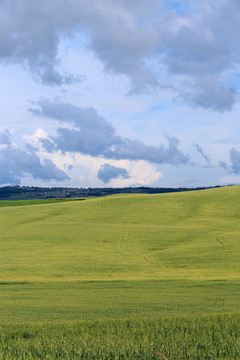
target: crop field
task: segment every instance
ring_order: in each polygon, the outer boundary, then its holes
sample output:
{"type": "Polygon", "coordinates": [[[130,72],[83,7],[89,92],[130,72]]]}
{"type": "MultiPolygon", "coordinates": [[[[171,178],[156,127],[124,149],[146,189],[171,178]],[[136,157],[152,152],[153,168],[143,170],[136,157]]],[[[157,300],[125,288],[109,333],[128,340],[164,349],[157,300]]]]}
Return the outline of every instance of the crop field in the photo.
{"type": "Polygon", "coordinates": [[[102,359],[106,360],[111,359],[160,359],[153,351],[164,353],[170,359],[183,359],[184,355],[188,359],[230,359],[235,360],[240,358],[239,338],[240,326],[240,316],[218,316],[182,317],[170,317],[158,319],[126,320],[107,320],[89,321],[80,323],[50,324],[41,325],[37,324],[31,325],[27,324],[21,325],[6,325],[0,326],[0,359],[92,359],[96,360],[102,359]]]}
{"type": "Polygon", "coordinates": [[[0,318],[1,322],[0,341],[0,359],[159,359],[152,351],[161,351],[171,360],[185,357],[189,359],[240,359],[240,254],[240,186],[234,186],[192,192],[148,195],[140,194],[129,195],[125,194],[79,201],[71,199],[58,200],[0,201],[0,318]]]}

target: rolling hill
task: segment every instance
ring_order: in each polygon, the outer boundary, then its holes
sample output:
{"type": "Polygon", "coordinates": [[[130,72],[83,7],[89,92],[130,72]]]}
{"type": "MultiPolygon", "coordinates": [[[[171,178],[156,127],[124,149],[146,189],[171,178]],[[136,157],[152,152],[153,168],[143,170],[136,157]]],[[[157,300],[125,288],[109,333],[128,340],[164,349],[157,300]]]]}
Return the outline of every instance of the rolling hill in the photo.
{"type": "Polygon", "coordinates": [[[1,319],[6,320],[16,317],[19,321],[36,320],[41,316],[45,319],[62,319],[106,317],[151,316],[162,313],[200,312],[235,311],[239,304],[240,264],[240,186],[233,186],[198,191],[177,193],[148,195],[144,194],[123,194],[80,201],[38,202],[29,201],[17,206],[7,202],[0,206],[0,280],[1,284],[0,305],[3,310],[1,319]]]}

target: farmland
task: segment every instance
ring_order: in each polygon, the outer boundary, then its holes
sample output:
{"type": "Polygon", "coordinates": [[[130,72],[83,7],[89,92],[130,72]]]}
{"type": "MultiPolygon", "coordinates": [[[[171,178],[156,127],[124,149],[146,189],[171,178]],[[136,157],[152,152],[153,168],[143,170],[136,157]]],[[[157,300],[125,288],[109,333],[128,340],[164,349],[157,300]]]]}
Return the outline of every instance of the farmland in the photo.
{"type": "Polygon", "coordinates": [[[228,359],[236,360],[240,358],[239,342],[240,322],[240,316],[223,316],[177,317],[170,318],[131,320],[102,320],[77,323],[45,324],[5,325],[0,327],[1,334],[0,339],[0,359],[102,359],[127,359],[131,360],[160,359],[152,352],[161,350],[171,359],[181,359],[186,356],[190,359],[200,360],[205,359],[228,359]]]}
{"type": "Polygon", "coordinates": [[[22,358],[46,358],[43,354],[50,354],[48,358],[143,359],[155,358],[150,349],[164,351],[173,359],[188,354],[193,359],[240,359],[239,331],[240,285],[240,187],[233,186],[199,191],[152,195],[140,194],[122,194],[99,198],[89,198],[83,201],[55,200],[35,200],[19,202],[0,202],[0,309],[2,358],[7,359],[22,358]],[[84,342],[99,344],[100,338],[104,343],[102,350],[96,350],[92,344],[88,350],[84,342]],[[13,354],[19,345],[22,349],[18,358],[13,354]],[[182,336],[186,339],[181,341],[175,340],[182,336]],[[57,357],[56,348],[62,349],[57,357]],[[64,355],[64,346],[69,353],[64,355]],[[130,342],[127,346],[126,335],[130,342]]]}

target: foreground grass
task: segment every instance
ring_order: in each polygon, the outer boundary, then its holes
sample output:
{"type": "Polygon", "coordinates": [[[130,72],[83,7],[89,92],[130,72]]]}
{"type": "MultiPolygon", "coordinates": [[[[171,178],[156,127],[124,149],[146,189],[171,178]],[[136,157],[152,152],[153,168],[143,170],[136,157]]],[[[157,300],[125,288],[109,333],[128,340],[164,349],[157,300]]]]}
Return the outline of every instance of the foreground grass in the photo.
{"type": "Polygon", "coordinates": [[[141,360],[148,359],[159,359],[159,356],[153,354],[153,351],[162,351],[170,360],[183,359],[183,355],[190,360],[198,360],[211,359],[218,360],[222,359],[233,360],[240,358],[240,315],[235,315],[216,316],[182,317],[138,320],[92,321],[68,324],[10,325],[0,325],[0,359],[94,359],[98,360],[119,359],[137,359],[141,360]]]}
{"type": "Polygon", "coordinates": [[[83,320],[127,318],[157,317],[167,315],[227,313],[239,312],[240,308],[240,281],[190,281],[186,280],[166,281],[148,280],[150,281],[113,281],[83,282],[79,281],[73,282],[41,283],[0,283],[0,322],[32,322],[45,321],[49,322],[83,320]]]}

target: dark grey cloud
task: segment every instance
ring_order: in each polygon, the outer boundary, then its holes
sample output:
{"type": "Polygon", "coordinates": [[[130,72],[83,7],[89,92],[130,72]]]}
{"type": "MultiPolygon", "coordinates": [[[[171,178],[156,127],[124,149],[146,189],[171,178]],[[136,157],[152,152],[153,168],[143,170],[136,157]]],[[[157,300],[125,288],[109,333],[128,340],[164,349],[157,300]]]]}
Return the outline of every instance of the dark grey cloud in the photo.
{"type": "Polygon", "coordinates": [[[0,145],[10,145],[11,143],[11,136],[9,130],[5,130],[4,132],[0,133],[0,145]]]}
{"type": "Polygon", "coordinates": [[[197,150],[204,159],[210,164],[211,164],[211,162],[209,158],[204,152],[202,148],[197,144],[194,144],[194,146],[195,146],[197,150]]]}
{"type": "MultiPolygon", "coordinates": [[[[162,41],[160,51],[165,51],[163,61],[168,70],[169,74],[184,77],[185,81],[179,96],[185,99],[191,105],[220,111],[231,110],[235,102],[238,98],[237,91],[231,84],[231,75],[228,83],[224,83],[223,78],[227,71],[235,73],[234,65],[236,53],[239,53],[239,40],[236,36],[240,29],[240,25],[236,18],[236,14],[239,10],[239,4],[234,0],[219,2],[217,6],[215,1],[210,0],[207,5],[203,2],[194,2],[192,7],[183,13],[172,12],[171,15],[167,14],[164,21],[160,25],[161,29],[162,41]]],[[[178,1],[178,3],[187,3],[184,1],[178,1]]]]}
{"type": "Polygon", "coordinates": [[[224,162],[220,161],[219,164],[220,168],[221,167],[226,171],[230,173],[231,173],[230,167],[228,166],[226,162],[224,162]]]}
{"type": "Polygon", "coordinates": [[[202,108],[215,110],[220,112],[229,111],[232,109],[234,104],[237,100],[238,95],[236,90],[231,87],[226,88],[220,84],[217,78],[212,79],[211,76],[204,77],[195,79],[192,85],[189,85],[189,91],[187,92],[183,89],[180,97],[192,106],[202,108]]]}
{"type": "Polygon", "coordinates": [[[81,108],[68,103],[64,103],[46,100],[41,100],[36,103],[37,107],[30,108],[29,111],[34,115],[55,120],[66,123],[72,123],[76,128],[93,129],[101,131],[104,131],[105,134],[109,136],[115,132],[114,128],[111,123],[107,121],[104,117],[100,116],[95,109],[90,107],[86,108],[81,108]]]}
{"type": "Polygon", "coordinates": [[[102,165],[98,172],[98,179],[105,183],[107,183],[111,181],[112,179],[117,178],[121,178],[126,179],[130,178],[130,176],[127,170],[123,168],[116,167],[106,163],[107,164],[102,165]]]}
{"type": "MultiPolygon", "coordinates": [[[[54,180],[61,181],[69,179],[69,177],[63,171],[56,167],[56,166],[51,160],[45,159],[41,162],[39,158],[35,153],[33,148],[28,151],[18,148],[14,147],[9,141],[0,151],[0,184],[19,184],[24,176],[29,175],[36,179],[40,179],[45,181],[54,180]]],[[[0,134],[0,138],[6,134],[7,132],[0,134]]]]}
{"type": "Polygon", "coordinates": [[[0,60],[4,63],[20,63],[25,67],[29,68],[35,77],[43,83],[51,86],[69,84],[80,80],[71,74],[61,74],[57,71],[57,67],[60,61],[58,57],[58,47],[62,38],[70,34],[72,27],[68,23],[69,19],[64,19],[68,6],[67,2],[71,3],[71,1],[53,0],[50,2],[43,0],[40,2],[33,2],[30,0],[12,1],[6,0],[0,0],[0,60]]]}
{"type": "Polygon", "coordinates": [[[174,165],[186,164],[189,160],[188,156],[184,155],[179,148],[179,140],[172,137],[167,138],[168,146],[161,145],[157,147],[145,144],[139,140],[124,138],[118,135],[111,123],[97,113],[96,109],[90,108],[81,108],[70,104],[58,103],[46,100],[42,100],[35,104],[39,107],[29,109],[33,115],[55,120],[59,122],[64,122],[67,124],[72,124],[74,128],[59,127],[57,130],[58,136],[50,138],[55,143],[55,148],[64,152],[68,151],[73,152],[78,152],[94,156],[102,156],[109,159],[116,159],[143,160],[158,164],[167,163],[174,165]]]}
{"type": "Polygon", "coordinates": [[[76,77],[72,74],[61,74],[57,71],[56,70],[52,64],[52,66],[46,62],[46,64],[37,64],[31,64],[30,69],[32,70],[34,77],[38,81],[45,85],[52,86],[70,85],[76,83],[80,82],[84,80],[84,76],[76,76],[76,77]]]}
{"type": "Polygon", "coordinates": [[[154,35],[156,31],[148,27],[141,27],[134,12],[141,13],[147,9],[153,11],[159,1],[149,0],[148,8],[145,0],[133,1],[130,6],[124,1],[114,2],[113,0],[87,1],[57,0],[34,2],[30,0],[23,0],[14,2],[7,0],[1,0],[0,5],[0,21],[1,25],[0,38],[0,58],[3,62],[20,63],[27,67],[44,83],[50,85],[60,85],[77,81],[76,77],[70,74],[61,74],[56,70],[60,60],[58,56],[58,48],[61,41],[67,38],[73,38],[75,34],[83,34],[89,38],[89,45],[104,64],[107,69],[114,72],[130,75],[139,86],[152,85],[157,83],[150,71],[145,69],[144,65],[139,61],[139,57],[149,55],[154,42],[154,35]]]}
{"type": "Polygon", "coordinates": [[[83,46],[78,39],[84,36],[89,46],[110,74],[125,74],[131,81],[131,92],[144,91],[154,87],[175,89],[177,95],[192,105],[219,111],[231,110],[238,97],[238,84],[231,84],[231,73],[235,74],[239,56],[239,40],[240,24],[238,16],[240,9],[239,0],[221,0],[217,5],[215,0],[192,2],[192,4],[184,0],[174,1],[148,0],[97,0],[80,1],[66,0],[43,0],[39,1],[25,0],[18,1],[0,0],[0,60],[4,63],[20,63],[31,70],[33,74],[45,84],[54,85],[71,84],[79,79],[73,75],[60,73],[57,69],[61,61],[59,57],[59,44],[66,39],[74,39],[74,47],[83,46]],[[228,74],[227,83],[222,79],[228,74]],[[152,63],[159,64],[153,70],[152,63]],[[179,7],[183,11],[176,11],[179,7]]]}
{"type": "Polygon", "coordinates": [[[46,149],[47,152],[51,153],[53,152],[55,147],[54,144],[54,143],[47,139],[44,138],[39,140],[42,144],[44,149],[46,149]]]}
{"type": "Polygon", "coordinates": [[[149,161],[149,162],[161,164],[162,163],[168,163],[172,165],[179,165],[188,163],[189,157],[181,152],[178,147],[179,143],[179,139],[172,137],[167,138],[168,143],[167,147],[163,145],[156,146],[146,145],[142,142],[138,140],[124,139],[119,143],[114,144],[113,148],[106,148],[103,154],[106,158],[120,159],[143,160],[149,161]]]}
{"type": "Polygon", "coordinates": [[[229,166],[226,162],[221,162],[220,161],[219,166],[225,169],[228,173],[239,174],[240,174],[240,151],[239,151],[234,148],[233,147],[230,151],[229,156],[230,154],[230,162],[229,166]]]}

